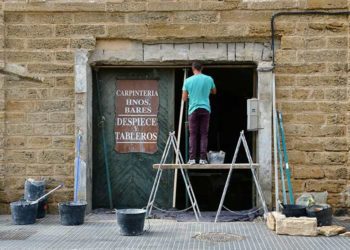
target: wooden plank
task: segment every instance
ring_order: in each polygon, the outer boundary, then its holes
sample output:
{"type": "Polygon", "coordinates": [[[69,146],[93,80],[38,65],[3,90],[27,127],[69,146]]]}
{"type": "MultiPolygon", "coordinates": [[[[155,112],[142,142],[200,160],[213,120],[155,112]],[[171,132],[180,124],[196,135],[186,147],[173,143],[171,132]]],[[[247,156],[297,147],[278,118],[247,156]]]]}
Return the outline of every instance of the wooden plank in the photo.
{"type": "MultiPolygon", "coordinates": [[[[191,165],[187,164],[183,164],[182,167],[185,169],[200,169],[202,170],[209,169],[213,170],[218,169],[229,169],[231,165],[232,164],[209,164],[203,165],[197,164],[191,165]]],[[[161,167],[161,169],[176,169],[180,168],[180,165],[178,164],[163,164],[161,167]]],[[[250,169],[250,167],[248,163],[242,163],[240,164],[235,164],[233,167],[233,169],[250,169]]],[[[158,169],[160,165],[161,164],[153,164],[153,168],[156,169],[158,169]]],[[[255,163],[254,165],[253,163],[253,168],[258,168],[259,166],[259,164],[255,163]]]]}

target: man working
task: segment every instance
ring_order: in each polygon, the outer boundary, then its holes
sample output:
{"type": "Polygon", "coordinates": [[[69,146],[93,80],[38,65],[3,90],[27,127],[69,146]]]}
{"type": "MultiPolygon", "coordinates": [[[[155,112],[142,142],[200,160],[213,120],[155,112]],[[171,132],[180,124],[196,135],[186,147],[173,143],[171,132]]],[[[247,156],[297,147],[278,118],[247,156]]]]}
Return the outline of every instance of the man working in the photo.
{"type": "Polygon", "coordinates": [[[210,107],[209,94],[216,94],[216,88],[213,79],[209,76],[202,74],[202,64],[196,61],[192,63],[192,70],[194,75],[186,79],[183,86],[183,91],[182,98],[185,103],[189,97],[189,128],[190,136],[189,151],[190,157],[188,163],[192,165],[196,163],[197,144],[198,134],[200,138],[200,159],[199,164],[207,164],[206,156],[207,150],[208,138],[209,122],[211,109],[210,107]]]}

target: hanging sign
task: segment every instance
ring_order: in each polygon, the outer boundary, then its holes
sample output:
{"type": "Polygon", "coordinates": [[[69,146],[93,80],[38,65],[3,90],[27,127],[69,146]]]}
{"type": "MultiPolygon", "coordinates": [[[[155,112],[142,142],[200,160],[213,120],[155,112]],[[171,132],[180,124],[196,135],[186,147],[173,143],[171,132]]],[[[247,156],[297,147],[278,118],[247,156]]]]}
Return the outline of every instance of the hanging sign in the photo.
{"type": "Polygon", "coordinates": [[[117,80],[116,86],[115,107],[116,116],[115,117],[115,150],[120,153],[138,152],[147,153],[155,153],[157,150],[157,142],[159,129],[157,116],[159,104],[158,83],[156,80],[117,80]]]}

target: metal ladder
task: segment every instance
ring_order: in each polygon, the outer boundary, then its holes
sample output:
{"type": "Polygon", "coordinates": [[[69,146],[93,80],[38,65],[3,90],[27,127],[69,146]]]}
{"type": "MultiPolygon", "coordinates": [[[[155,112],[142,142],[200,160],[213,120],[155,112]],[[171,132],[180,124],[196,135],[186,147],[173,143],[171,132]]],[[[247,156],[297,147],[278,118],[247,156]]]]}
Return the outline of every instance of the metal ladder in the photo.
{"type": "Polygon", "coordinates": [[[159,186],[160,181],[163,171],[162,166],[165,162],[168,156],[171,146],[176,154],[178,160],[179,168],[183,177],[186,189],[197,221],[199,221],[199,217],[201,217],[201,215],[195,195],[186,169],[183,169],[184,162],[180,150],[178,150],[175,134],[175,132],[170,132],[164,150],[156,175],[151,192],[146,209],[146,217],[150,216],[154,203],[159,186]]]}
{"type": "Polygon", "coordinates": [[[239,149],[242,143],[247,157],[252,174],[256,187],[257,190],[263,207],[264,213],[265,216],[268,212],[268,211],[264,197],[259,183],[255,172],[253,168],[253,163],[252,159],[247,142],[244,135],[244,131],[243,130],[240,132],[240,136],[238,140],[232,162],[229,171],[227,178],[222,195],[220,202],[215,219],[216,223],[221,212],[225,198],[229,184],[231,177],[233,168],[236,162],[237,157],[239,149]]]}

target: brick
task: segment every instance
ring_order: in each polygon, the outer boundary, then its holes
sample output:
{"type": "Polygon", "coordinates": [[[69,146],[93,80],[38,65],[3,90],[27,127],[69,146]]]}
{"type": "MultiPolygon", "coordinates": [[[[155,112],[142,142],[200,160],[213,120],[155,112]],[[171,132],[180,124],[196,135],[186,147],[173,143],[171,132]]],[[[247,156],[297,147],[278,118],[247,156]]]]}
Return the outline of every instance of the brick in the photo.
{"type": "Polygon", "coordinates": [[[6,29],[7,35],[7,36],[21,38],[21,37],[26,38],[30,38],[30,37],[34,38],[41,37],[48,37],[52,36],[53,32],[53,27],[50,25],[7,25],[6,29]]]}
{"type": "Polygon", "coordinates": [[[24,13],[14,12],[12,13],[5,13],[4,18],[4,22],[7,23],[24,23],[25,18],[25,14],[24,13]]]}
{"type": "Polygon", "coordinates": [[[339,114],[332,114],[327,116],[327,124],[331,125],[334,124],[334,125],[339,124],[346,124],[346,119],[345,115],[339,114]]]}
{"type": "Polygon", "coordinates": [[[289,217],[284,219],[276,221],[276,233],[280,235],[292,235],[311,236],[317,236],[317,219],[315,218],[300,217],[300,218],[293,217],[289,217]]]}
{"type": "Polygon", "coordinates": [[[70,47],[74,49],[95,49],[96,41],[96,39],[92,37],[90,38],[85,38],[75,39],[77,38],[71,39],[71,42],[70,47]]]}
{"type": "Polygon", "coordinates": [[[22,136],[9,136],[5,138],[5,141],[4,146],[9,149],[13,149],[24,148],[26,145],[26,138],[22,136]]]}
{"type": "Polygon", "coordinates": [[[147,6],[147,10],[150,11],[184,11],[197,10],[201,7],[199,7],[199,3],[195,1],[184,1],[180,2],[168,2],[164,3],[154,2],[149,2],[147,6]]]}
{"type": "Polygon", "coordinates": [[[92,23],[96,24],[101,23],[101,24],[108,23],[124,23],[126,18],[125,19],[126,15],[123,13],[115,13],[95,12],[86,12],[82,13],[78,13],[74,14],[74,23],[80,24],[85,23],[92,23]]]}
{"type": "Polygon", "coordinates": [[[348,38],[346,37],[331,37],[327,38],[327,48],[334,49],[347,49],[348,47],[348,38]]]}
{"type": "Polygon", "coordinates": [[[322,37],[317,37],[318,36],[314,37],[308,37],[304,39],[304,46],[307,49],[322,49],[326,47],[326,38],[322,37]]]}
{"type": "Polygon", "coordinates": [[[74,85],[74,77],[72,76],[63,76],[61,77],[57,77],[56,80],[56,84],[55,86],[59,88],[63,87],[64,88],[69,87],[73,87],[74,85]]]}
{"type": "Polygon", "coordinates": [[[334,152],[330,153],[320,152],[309,152],[305,155],[307,156],[306,158],[307,162],[314,164],[322,164],[337,165],[346,163],[348,158],[346,153],[334,152]]]}
{"type": "Polygon", "coordinates": [[[32,134],[33,128],[31,124],[7,124],[6,129],[7,134],[10,135],[28,135],[32,134]]]}
{"type": "Polygon", "coordinates": [[[27,116],[27,121],[30,123],[43,123],[48,121],[48,114],[46,113],[28,113],[27,116]]]}
{"type": "Polygon", "coordinates": [[[56,25],[55,34],[59,37],[63,37],[75,35],[83,35],[100,36],[105,34],[106,33],[104,25],[56,25]]]}
{"type": "Polygon", "coordinates": [[[54,170],[54,174],[57,175],[61,175],[66,176],[64,175],[69,175],[74,172],[74,165],[72,164],[58,164],[60,165],[55,165],[54,170]]]}
{"type": "Polygon", "coordinates": [[[37,12],[40,11],[45,12],[49,11],[63,12],[96,11],[105,11],[106,6],[105,3],[91,2],[63,2],[61,3],[59,2],[47,4],[29,3],[9,2],[5,2],[4,5],[4,9],[7,11],[24,11],[28,12],[33,11],[37,12]]]}
{"type": "Polygon", "coordinates": [[[283,111],[289,112],[312,111],[317,111],[318,109],[318,104],[314,102],[306,101],[303,102],[299,101],[297,102],[283,102],[281,106],[282,106],[283,111]]]}
{"type": "Polygon", "coordinates": [[[28,148],[47,148],[51,146],[52,142],[52,141],[51,137],[47,136],[30,136],[29,138],[28,136],[27,144],[28,148]]]}
{"type": "Polygon", "coordinates": [[[219,18],[219,14],[218,12],[210,11],[199,12],[191,11],[188,11],[184,12],[175,12],[173,22],[176,23],[214,23],[218,22],[219,18]]]}
{"type": "Polygon", "coordinates": [[[349,177],[350,172],[349,171],[346,167],[342,167],[332,166],[330,167],[323,167],[325,175],[326,178],[331,180],[348,179],[349,177]]]}
{"type": "Polygon", "coordinates": [[[38,24],[70,24],[74,21],[73,20],[72,14],[68,13],[64,13],[60,12],[62,13],[47,13],[49,14],[43,13],[30,13],[26,15],[26,21],[27,23],[38,24]]]}
{"type": "Polygon", "coordinates": [[[329,100],[340,101],[346,101],[348,99],[347,90],[343,88],[338,88],[340,89],[326,89],[325,92],[325,98],[329,100]]]}
{"type": "Polygon", "coordinates": [[[321,114],[313,114],[307,113],[309,114],[296,114],[295,118],[296,119],[292,121],[294,122],[306,124],[315,124],[320,125],[325,124],[326,120],[326,119],[325,115],[321,114]]]}
{"type": "Polygon", "coordinates": [[[74,149],[75,142],[75,138],[73,137],[62,136],[56,137],[58,136],[54,137],[53,136],[52,142],[53,140],[53,147],[56,148],[63,148],[74,149]]]}
{"type": "Polygon", "coordinates": [[[69,39],[29,39],[27,42],[27,48],[30,49],[41,49],[39,50],[48,49],[61,49],[68,48],[69,46],[69,39]]]}
{"type": "Polygon", "coordinates": [[[291,63],[287,64],[282,64],[276,65],[275,70],[276,74],[280,73],[295,74],[317,74],[321,72],[322,73],[326,71],[326,64],[322,63],[302,63],[304,64],[296,63],[291,63]]]}
{"type": "Polygon", "coordinates": [[[26,150],[8,150],[6,154],[5,159],[7,162],[22,163],[32,163],[36,162],[36,153],[32,151],[26,150]]]}
{"type": "Polygon", "coordinates": [[[344,112],[346,109],[347,108],[346,105],[336,102],[325,102],[323,103],[319,103],[319,110],[323,112],[333,113],[337,113],[344,112]]]}
{"type": "Polygon", "coordinates": [[[348,1],[346,0],[307,0],[307,6],[306,4],[307,9],[338,9],[345,8],[345,10],[348,6],[348,1]]]}
{"type": "MultiPolygon", "coordinates": [[[[108,37],[126,38],[130,39],[135,38],[144,38],[147,34],[147,29],[145,25],[114,25],[112,26],[107,26],[107,31],[108,37]]],[[[152,35],[152,28],[150,28],[150,31],[152,35]]]]}
{"type": "Polygon", "coordinates": [[[313,87],[318,86],[322,86],[326,87],[331,86],[345,86],[347,83],[347,77],[343,76],[331,75],[327,75],[329,76],[297,76],[296,80],[296,84],[300,86],[308,86],[313,87]]]}
{"type": "Polygon", "coordinates": [[[281,49],[299,49],[304,47],[304,42],[305,42],[303,37],[297,36],[283,36],[281,39],[281,49]]]}
{"type": "Polygon", "coordinates": [[[76,113],[70,112],[52,112],[49,114],[49,118],[50,122],[74,122],[75,114],[76,113]]]}
{"type": "MultiPolygon", "coordinates": [[[[65,161],[65,151],[59,150],[43,150],[38,153],[38,162],[41,163],[64,163],[65,161]]],[[[50,166],[51,168],[53,167],[51,166],[50,166]]]]}
{"type": "Polygon", "coordinates": [[[348,64],[344,63],[329,63],[328,66],[328,72],[333,73],[334,73],[334,72],[339,74],[340,73],[344,73],[348,72],[348,64]]]}
{"type": "Polygon", "coordinates": [[[5,47],[8,49],[24,49],[25,47],[25,39],[16,39],[6,38],[5,41],[5,47]]]}
{"type": "Polygon", "coordinates": [[[346,180],[306,180],[306,191],[311,192],[320,192],[327,191],[330,193],[337,193],[343,191],[346,183],[346,180]]]}
{"type": "Polygon", "coordinates": [[[44,164],[28,164],[26,167],[26,175],[33,176],[52,176],[54,173],[54,167],[53,169],[52,165],[44,164]]]}
{"type": "Polygon", "coordinates": [[[347,59],[347,51],[345,50],[318,50],[316,51],[308,51],[298,52],[298,60],[304,62],[320,62],[324,61],[327,62],[331,62],[346,61],[347,59]]]}
{"type": "Polygon", "coordinates": [[[58,101],[52,100],[48,101],[42,101],[38,102],[35,110],[38,112],[43,112],[62,111],[71,111],[72,105],[73,105],[71,101],[67,100],[60,100],[58,101]]]}
{"type": "MultiPolygon", "coordinates": [[[[147,6],[145,2],[127,2],[119,3],[107,2],[106,6],[106,10],[109,12],[138,12],[145,11],[147,6]]],[[[156,5],[162,6],[164,5],[168,5],[168,3],[166,4],[161,4],[157,3],[156,5]]],[[[148,7],[152,7],[152,3],[149,3],[148,7]]],[[[148,8],[148,10],[153,10],[152,8],[148,8]]]]}
{"type": "Polygon", "coordinates": [[[74,63],[74,52],[62,51],[60,51],[55,53],[56,56],[55,57],[56,61],[63,62],[69,62],[74,63]]]}
{"type": "Polygon", "coordinates": [[[22,112],[6,112],[6,121],[10,123],[20,123],[26,121],[26,114],[22,112]]]}
{"type": "MultiPolygon", "coordinates": [[[[127,22],[130,23],[142,24],[147,23],[170,23],[171,20],[172,22],[172,13],[170,12],[142,12],[138,13],[132,13],[127,15],[127,22]]],[[[179,20],[175,21],[178,22],[179,20]]]]}
{"type": "Polygon", "coordinates": [[[296,179],[323,179],[325,176],[325,172],[324,172],[323,168],[316,166],[293,166],[293,177],[296,179]]]}
{"type": "Polygon", "coordinates": [[[23,51],[19,52],[13,51],[9,51],[7,52],[6,53],[6,59],[10,62],[15,63],[19,63],[24,62],[22,63],[29,62],[47,62],[52,61],[53,57],[54,56],[50,53],[46,52],[25,52],[23,51]]]}
{"type": "Polygon", "coordinates": [[[246,22],[259,22],[263,23],[266,22],[270,22],[271,17],[273,13],[272,11],[258,11],[260,12],[254,11],[246,11],[238,9],[236,10],[220,11],[220,23],[225,23],[240,22],[243,20],[246,22]]]}
{"type": "Polygon", "coordinates": [[[42,136],[49,135],[63,135],[65,134],[65,130],[64,126],[61,125],[63,124],[37,124],[34,128],[34,135],[38,135],[42,136]]]}
{"type": "Polygon", "coordinates": [[[38,63],[34,64],[28,64],[28,71],[31,73],[37,73],[48,74],[62,74],[73,73],[73,65],[65,64],[52,64],[54,63],[47,64],[43,64],[38,63]]]}
{"type": "Polygon", "coordinates": [[[14,164],[6,164],[5,169],[6,176],[25,176],[26,174],[26,169],[25,164],[20,164],[16,163],[14,164]]]}

